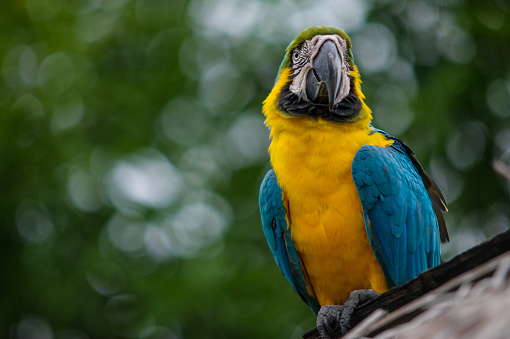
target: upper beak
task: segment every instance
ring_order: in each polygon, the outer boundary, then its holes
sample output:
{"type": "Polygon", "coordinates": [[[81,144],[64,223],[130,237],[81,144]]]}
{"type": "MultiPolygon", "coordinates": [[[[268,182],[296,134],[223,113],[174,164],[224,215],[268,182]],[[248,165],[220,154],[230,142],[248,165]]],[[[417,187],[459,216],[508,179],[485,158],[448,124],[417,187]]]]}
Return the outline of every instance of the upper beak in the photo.
{"type": "Polygon", "coordinates": [[[341,85],[342,75],[342,60],[335,43],[330,40],[326,40],[322,45],[313,60],[313,67],[308,71],[306,82],[306,94],[309,101],[319,104],[322,100],[320,99],[327,99],[329,110],[332,111],[341,85]]]}

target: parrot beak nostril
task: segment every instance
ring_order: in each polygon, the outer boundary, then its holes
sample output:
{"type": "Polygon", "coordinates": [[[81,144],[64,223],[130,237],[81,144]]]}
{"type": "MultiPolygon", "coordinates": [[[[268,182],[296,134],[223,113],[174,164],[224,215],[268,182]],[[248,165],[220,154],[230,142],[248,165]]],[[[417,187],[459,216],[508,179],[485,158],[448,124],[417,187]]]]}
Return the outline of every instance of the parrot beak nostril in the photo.
{"type": "Polygon", "coordinates": [[[321,81],[319,85],[319,94],[318,92],[319,97],[323,97],[328,98],[329,94],[328,95],[328,90],[327,85],[325,81],[321,81]]]}
{"type": "Polygon", "coordinates": [[[321,80],[313,67],[309,71],[307,75],[306,90],[306,96],[308,100],[316,104],[324,105],[328,105],[329,97],[329,92],[328,85],[327,81],[321,80]]]}

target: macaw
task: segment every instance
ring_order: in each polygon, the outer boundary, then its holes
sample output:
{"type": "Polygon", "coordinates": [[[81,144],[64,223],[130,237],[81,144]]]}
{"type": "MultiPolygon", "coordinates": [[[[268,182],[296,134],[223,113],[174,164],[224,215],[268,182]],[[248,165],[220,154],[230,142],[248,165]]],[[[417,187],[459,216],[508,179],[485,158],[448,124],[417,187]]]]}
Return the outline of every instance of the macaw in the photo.
{"type": "MultiPolygon", "coordinates": [[[[448,234],[442,213],[447,211],[445,200],[439,188],[424,170],[409,147],[402,141],[371,125],[372,115],[361,89],[360,73],[354,63],[349,36],[341,29],[325,26],[316,26],[303,31],[288,45],[273,88],[262,106],[271,139],[269,151],[272,168],[266,175],[260,187],[259,204],[264,234],[278,266],[295,291],[318,316],[318,326],[323,336],[328,336],[327,322],[333,309],[322,307],[328,305],[338,305],[333,314],[342,314],[342,305],[355,297],[354,303],[367,300],[415,277],[425,270],[440,264],[441,258],[440,242],[448,241],[448,234]]],[[[350,328],[344,321],[341,325],[344,332],[350,328]]]]}

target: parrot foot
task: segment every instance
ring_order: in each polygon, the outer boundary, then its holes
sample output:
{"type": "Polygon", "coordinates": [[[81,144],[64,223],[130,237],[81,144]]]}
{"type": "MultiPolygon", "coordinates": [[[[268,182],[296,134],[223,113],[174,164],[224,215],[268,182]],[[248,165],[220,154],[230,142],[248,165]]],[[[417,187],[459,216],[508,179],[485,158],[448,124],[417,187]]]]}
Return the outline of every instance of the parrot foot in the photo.
{"type": "Polygon", "coordinates": [[[380,294],[371,289],[366,289],[362,290],[356,290],[351,292],[349,297],[343,306],[343,310],[340,318],[339,323],[342,333],[343,334],[347,333],[352,327],[350,323],[351,322],[351,318],[355,310],[358,306],[367,302],[374,299],[380,295],[380,294]]]}
{"type": "Polygon", "coordinates": [[[317,317],[317,328],[322,338],[323,339],[332,339],[335,334],[335,329],[340,322],[340,318],[342,313],[343,307],[342,305],[325,305],[320,308],[317,317]]]}
{"type": "Polygon", "coordinates": [[[369,301],[379,296],[380,294],[371,289],[369,290],[353,290],[344,305],[325,305],[320,308],[317,318],[317,328],[323,339],[331,339],[335,336],[334,328],[339,327],[342,334],[346,334],[352,327],[350,321],[356,307],[369,301]]]}

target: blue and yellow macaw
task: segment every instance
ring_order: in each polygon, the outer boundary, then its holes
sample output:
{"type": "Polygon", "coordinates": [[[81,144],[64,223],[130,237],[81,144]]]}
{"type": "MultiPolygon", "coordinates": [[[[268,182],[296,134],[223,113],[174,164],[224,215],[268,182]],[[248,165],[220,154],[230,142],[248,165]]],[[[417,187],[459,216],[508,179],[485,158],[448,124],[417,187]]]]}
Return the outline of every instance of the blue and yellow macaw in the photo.
{"type": "Polygon", "coordinates": [[[260,188],[259,203],[264,233],[277,264],[294,289],[316,314],[323,305],[343,305],[354,290],[371,290],[382,293],[415,277],[425,270],[441,263],[440,240],[447,241],[448,235],[442,213],[446,211],[445,201],[438,187],[424,171],[411,150],[406,144],[371,125],[371,111],[364,102],[359,71],[353,61],[350,38],[344,31],[334,27],[320,26],[303,30],[288,47],[273,88],[263,105],[263,110],[272,140],[269,149],[272,168],[265,177],[260,188]]]}

